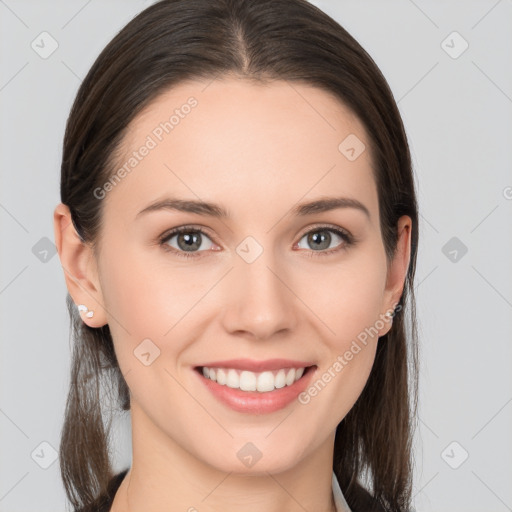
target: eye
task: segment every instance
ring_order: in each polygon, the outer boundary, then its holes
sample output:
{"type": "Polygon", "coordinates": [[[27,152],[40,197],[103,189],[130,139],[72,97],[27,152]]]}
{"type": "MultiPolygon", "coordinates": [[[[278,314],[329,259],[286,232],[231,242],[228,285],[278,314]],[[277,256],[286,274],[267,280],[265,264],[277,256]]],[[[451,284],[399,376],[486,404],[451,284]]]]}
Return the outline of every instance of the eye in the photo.
{"type": "MultiPolygon", "coordinates": [[[[171,230],[163,235],[159,240],[160,245],[167,251],[170,251],[179,256],[187,258],[196,257],[201,257],[203,253],[209,250],[220,250],[212,241],[206,232],[202,229],[190,226],[182,226],[171,230]]],[[[355,242],[351,234],[344,230],[338,227],[326,226],[318,226],[303,235],[295,247],[308,249],[312,247],[314,250],[308,251],[310,256],[322,256],[337,252],[346,249],[355,242]],[[304,238],[309,247],[303,247],[301,244],[304,238]],[[333,249],[331,245],[334,242],[339,242],[333,249]]]]}
{"type": "Polygon", "coordinates": [[[314,229],[309,231],[305,234],[303,236],[296,246],[296,247],[308,249],[313,248],[312,256],[327,255],[344,249],[353,244],[353,238],[349,233],[339,228],[334,228],[330,226],[319,226],[314,229]],[[304,247],[300,245],[303,239],[308,246],[304,247]],[[331,243],[338,241],[338,243],[333,249],[331,243]]]}
{"type": "Polygon", "coordinates": [[[194,253],[196,253],[211,250],[213,243],[206,233],[201,229],[188,226],[185,226],[176,228],[167,233],[160,239],[160,243],[165,249],[173,252],[180,256],[187,257],[195,257],[200,255],[194,253]],[[210,244],[207,241],[209,240],[210,244]]]}

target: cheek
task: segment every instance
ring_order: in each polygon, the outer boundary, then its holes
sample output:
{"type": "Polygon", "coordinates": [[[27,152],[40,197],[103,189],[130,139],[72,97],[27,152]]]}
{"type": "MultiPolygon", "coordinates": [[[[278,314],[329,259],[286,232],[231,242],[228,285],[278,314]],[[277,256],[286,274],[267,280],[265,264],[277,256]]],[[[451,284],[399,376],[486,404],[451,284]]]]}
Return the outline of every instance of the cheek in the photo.
{"type": "MultiPolygon", "coordinates": [[[[193,332],[200,334],[201,322],[198,322],[195,308],[202,305],[200,300],[210,286],[218,277],[214,270],[201,272],[193,271],[186,264],[170,265],[163,256],[155,257],[157,247],[153,252],[127,248],[121,252],[119,246],[127,247],[126,243],[120,244],[111,243],[102,257],[101,285],[107,317],[119,363],[124,373],[142,366],[136,356],[149,352],[151,359],[157,355],[154,368],[160,366],[163,361],[180,361],[181,354],[186,347],[189,339],[194,338],[193,332]]],[[[148,386],[148,381],[144,381],[144,385],[148,386]]],[[[136,378],[132,372],[132,380],[136,378]]]]}
{"type": "Polygon", "coordinates": [[[143,258],[137,257],[137,253],[129,250],[121,251],[114,243],[110,243],[102,256],[101,279],[102,293],[109,326],[111,332],[116,353],[122,372],[126,375],[132,370],[138,370],[130,374],[133,380],[144,365],[140,358],[145,353],[150,352],[152,360],[160,355],[162,335],[171,327],[162,313],[162,309],[173,303],[169,295],[164,301],[163,287],[157,278],[150,271],[151,267],[143,258]]]}
{"type": "Polygon", "coordinates": [[[143,251],[128,247],[122,253],[113,242],[103,256],[102,287],[103,297],[110,323],[120,323],[128,332],[149,337],[153,335],[161,338],[185,312],[187,306],[201,290],[191,275],[177,268],[173,269],[166,265],[162,256],[156,257],[159,249],[155,247],[149,251],[143,251]]]}
{"type": "Polygon", "coordinates": [[[332,268],[326,276],[325,269],[309,275],[309,279],[302,284],[303,293],[307,293],[308,306],[318,315],[325,327],[322,366],[318,370],[317,378],[303,396],[303,403],[312,403],[320,418],[329,414],[329,408],[335,404],[336,415],[331,420],[336,422],[347,414],[363,390],[372,368],[378,341],[378,330],[382,327],[379,322],[385,285],[387,267],[384,253],[377,247],[365,252],[361,251],[332,268]],[[311,282],[317,282],[318,286],[312,286],[311,282]]]}
{"type": "Polygon", "coordinates": [[[328,269],[319,265],[306,273],[307,277],[301,275],[299,288],[301,298],[310,309],[316,313],[326,327],[329,334],[326,338],[332,341],[332,346],[338,351],[343,350],[346,344],[363,332],[376,324],[381,311],[386,279],[386,263],[385,258],[377,248],[373,250],[355,252],[335,265],[330,264],[328,269]]]}

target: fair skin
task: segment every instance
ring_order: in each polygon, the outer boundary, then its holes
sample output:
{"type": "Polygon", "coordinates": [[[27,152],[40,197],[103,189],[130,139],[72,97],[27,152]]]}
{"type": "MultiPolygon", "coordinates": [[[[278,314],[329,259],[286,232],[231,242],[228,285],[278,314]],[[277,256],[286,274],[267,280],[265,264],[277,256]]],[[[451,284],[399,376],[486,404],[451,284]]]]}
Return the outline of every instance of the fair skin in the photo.
{"type": "Polygon", "coordinates": [[[156,99],[132,123],[123,145],[125,156],[118,163],[120,167],[172,111],[193,95],[199,104],[104,197],[98,254],[78,239],[65,204],[57,206],[54,216],[56,241],[69,292],[76,304],[84,304],[95,312],[93,318],[81,317],[91,328],[109,324],[120,368],[130,389],[133,457],[131,469],[119,488],[111,510],[115,512],[154,512],[163,510],[276,512],[333,511],[331,480],[335,429],[359,396],[370,374],[378,341],[392,326],[391,322],[375,323],[400,300],[409,263],[411,218],[403,216],[398,223],[399,241],[395,257],[388,267],[380,231],[377,190],[371,171],[369,140],[361,122],[333,96],[315,87],[278,81],[264,86],[233,78],[213,82],[183,82],[156,99]],[[282,358],[314,362],[312,385],[346,351],[361,332],[376,324],[382,328],[307,405],[295,400],[280,410],[259,414],[236,411],[217,399],[201,381],[194,367],[204,362],[240,358],[259,360],[282,358]],[[226,209],[231,217],[221,218],[167,209],[136,215],[155,200],[169,197],[212,202],[226,209]],[[298,204],[336,195],[356,199],[368,209],[369,218],[363,211],[349,207],[297,216],[290,211],[298,204]],[[177,235],[167,241],[167,252],[157,239],[173,227],[191,226],[205,230],[192,257],[186,259],[175,252],[186,252],[177,235]],[[337,148],[348,134],[355,134],[368,148],[355,161],[349,161],[337,148]],[[133,353],[147,337],[160,349],[160,355],[147,367],[133,353]],[[241,257],[236,247],[250,235],[264,251],[250,264],[241,257]],[[250,441],[263,455],[252,467],[244,465],[236,453],[250,441]],[[305,234],[312,232],[331,236],[330,244],[317,249],[305,234]],[[350,246],[334,232],[325,232],[330,226],[347,230],[357,241],[350,246]]]}

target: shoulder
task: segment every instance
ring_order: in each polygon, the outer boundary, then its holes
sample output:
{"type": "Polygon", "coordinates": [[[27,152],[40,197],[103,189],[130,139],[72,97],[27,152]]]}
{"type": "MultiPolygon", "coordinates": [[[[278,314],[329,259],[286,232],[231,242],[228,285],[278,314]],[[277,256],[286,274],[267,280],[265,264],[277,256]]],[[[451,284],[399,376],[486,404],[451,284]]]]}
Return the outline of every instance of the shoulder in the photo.
{"type": "Polygon", "coordinates": [[[350,498],[350,504],[351,512],[387,512],[385,508],[358,482],[356,481],[352,490],[350,498]]]}
{"type": "Polygon", "coordinates": [[[98,497],[95,502],[85,507],[79,509],[75,509],[74,512],[109,512],[112,505],[116,493],[120,485],[128,471],[128,469],[126,469],[121,472],[113,476],[109,482],[107,489],[107,492],[98,497]]]}

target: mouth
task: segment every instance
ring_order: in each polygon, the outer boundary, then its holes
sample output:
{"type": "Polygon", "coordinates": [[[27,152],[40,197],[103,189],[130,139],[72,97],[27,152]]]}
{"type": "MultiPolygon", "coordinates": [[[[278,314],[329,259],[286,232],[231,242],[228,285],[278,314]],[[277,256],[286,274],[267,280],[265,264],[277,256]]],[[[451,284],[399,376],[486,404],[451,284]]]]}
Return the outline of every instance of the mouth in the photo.
{"type": "Polygon", "coordinates": [[[205,378],[217,383],[219,385],[247,392],[268,393],[278,389],[292,386],[296,382],[306,376],[315,366],[313,365],[302,367],[285,367],[274,370],[268,370],[261,372],[255,372],[248,370],[244,370],[233,368],[198,366],[193,369],[205,378]]]}
{"type": "Polygon", "coordinates": [[[271,413],[282,409],[292,404],[297,398],[300,393],[304,391],[314,377],[317,367],[316,365],[301,366],[285,366],[271,370],[257,371],[248,370],[240,367],[213,366],[197,366],[193,368],[194,372],[203,384],[220,403],[235,411],[251,414],[262,414],[271,413]]]}

